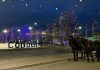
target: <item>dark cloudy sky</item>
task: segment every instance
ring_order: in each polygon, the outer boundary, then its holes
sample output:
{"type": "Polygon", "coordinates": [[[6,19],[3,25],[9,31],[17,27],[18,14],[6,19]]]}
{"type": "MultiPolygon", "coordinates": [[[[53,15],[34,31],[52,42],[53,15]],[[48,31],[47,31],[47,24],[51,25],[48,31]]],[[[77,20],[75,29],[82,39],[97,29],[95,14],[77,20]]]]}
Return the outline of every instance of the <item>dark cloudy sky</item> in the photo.
{"type": "MultiPolygon", "coordinates": [[[[1,29],[8,27],[8,28],[14,26],[18,26],[18,27],[22,26],[26,24],[27,25],[34,25],[35,22],[37,22],[39,26],[39,28],[43,28],[46,24],[52,23],[60,14],[61,12],[70,10],[74,9],[75,11],[75,17],[76,15],[78,22],[79,20],[79,23],[83,25],[87,23],[88,24],[92,23],[94,21],[100,22],[100,0],[0,0],[0,28],[3,28],[1,29]]],[[[98,24],[100,24],[99,22],[98,24]]]]}

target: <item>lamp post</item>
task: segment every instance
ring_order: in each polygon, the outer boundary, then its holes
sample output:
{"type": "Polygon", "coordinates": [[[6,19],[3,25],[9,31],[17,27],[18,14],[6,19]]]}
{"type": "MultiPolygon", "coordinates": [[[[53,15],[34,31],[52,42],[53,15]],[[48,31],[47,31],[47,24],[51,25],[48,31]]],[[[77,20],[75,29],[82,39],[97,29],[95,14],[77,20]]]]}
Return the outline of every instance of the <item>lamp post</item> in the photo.
{"type": "Polygon", "coordinates": [[[21,30],[20,29],[17,30],[20,34],[21,30]]]}
{"type": "Polygon", "coordinates": [[[83,2],[83,0],[80,0],[80,2],[83,2]]]}
{"type": "Polygon", "coordinates": [[[47,38],[45,37],[47,34],[44,30],[42,33],[41,31],[42,39],[42,44],[44,45],[46,43],[45,39],[47,38]]]}
{"type": "Polygon", "coordinates": [[[31,25],[28,29],[31,31],[32,29],[31,25]]]}
{"type": "Polygon", "coordinates": [[[36,22],[34,23],[34,27],[36,30],[36,36],[35,34],[36,42],[35,40],[36,44],[36,47],[39,47],[39,35],[40,33],[37,29],[37,27],[38,23],[36,22]]]}
{"type": "Polygon", "coordinates": [[[3,30],[4,38],[4,42],[7,42],[7,36],[8,30],[6,29],[3,30]]]}
{"type": "Polygon", "coordinates": [[[96,34],[95,33],[95,24],[99,23],[95,21],[94,21],[92,25],[92,35],[96,34]]]}
{"type": "Polygon", "coordinates": [[[80,30],[83,28],[80,26],[77,28],[80,30]]]}
{"type": "Polygon", "coordinates": [[[86,31],[85,36],[86,34],[86,40],[88,37],[88,25],[86,23],[86,31]]]}
{"type": "Polygon", "coordinates": [[[79,31],[79,35],[81,35],[82,26],[80,26],[76,29],[79,31]]]}
{"type": "Polygon", "coordinates": [[[20,40],[20,34],[21,30],[19,29],[17,29],[18,35],[18,40],[20,40]]]}
{"type": "Polygon", "coordinates": [[[37,22],[35,22],[34,24],[36,27],[37,23],[37,22]]]}
{"type": "Polygon", "coordinates": [[[27,28],[30,30],[30,41],[32,39],[32,35],[31,32],[33,28],[31,26],[27,28]]]}

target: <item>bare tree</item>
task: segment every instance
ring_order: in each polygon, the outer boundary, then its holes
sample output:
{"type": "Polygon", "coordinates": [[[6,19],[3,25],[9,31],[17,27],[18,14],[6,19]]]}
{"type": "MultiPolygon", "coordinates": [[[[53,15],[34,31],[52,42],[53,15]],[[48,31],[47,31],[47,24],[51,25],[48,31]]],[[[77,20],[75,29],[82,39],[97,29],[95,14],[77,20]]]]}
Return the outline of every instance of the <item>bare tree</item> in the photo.
{"type": "Polygon", "coordinates": [[[53,37],[59,40],[61,45],[63,42],[63,41],[67,41],[68,37],[69,36],[73,34],[75,32],[76,32],[75,28],[77,25],[77,23],[75,19],[73,11],[66,11],[62,13],[61,12],[60,18],[59,16],[58,22],[54,23],[53,30],[53,37]]]}

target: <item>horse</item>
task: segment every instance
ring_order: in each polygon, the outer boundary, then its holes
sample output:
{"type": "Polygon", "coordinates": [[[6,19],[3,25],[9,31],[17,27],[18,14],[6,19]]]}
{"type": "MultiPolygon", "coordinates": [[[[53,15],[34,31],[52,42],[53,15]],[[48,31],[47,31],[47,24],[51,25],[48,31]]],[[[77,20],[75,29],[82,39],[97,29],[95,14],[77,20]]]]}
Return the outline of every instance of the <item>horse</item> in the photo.
{"type": "Polygon", "coordinates": [[[89,62],[89,57],[90,55],[93,63],[94,61],[94,60],[92,52],[92,51],[96,50],[92,47],[94,47],[94,45],[92,41],[87,41],[89,40],[83,38],[82,37],[81,42],[83,49],[82,48],[84,55],[83,53],[84,59],[84,61],[86,57],[87,58],[87,62],[89,62]]]}
{"type": "Polygon", "coordinates": [[[82,45],[81,47],[80,39],[77,37],[69,36],[69,45],[71,46],[74,58],[74,61],[78,61],[78,53],[81,52],[81,58],[83,58],[82,45]]]}

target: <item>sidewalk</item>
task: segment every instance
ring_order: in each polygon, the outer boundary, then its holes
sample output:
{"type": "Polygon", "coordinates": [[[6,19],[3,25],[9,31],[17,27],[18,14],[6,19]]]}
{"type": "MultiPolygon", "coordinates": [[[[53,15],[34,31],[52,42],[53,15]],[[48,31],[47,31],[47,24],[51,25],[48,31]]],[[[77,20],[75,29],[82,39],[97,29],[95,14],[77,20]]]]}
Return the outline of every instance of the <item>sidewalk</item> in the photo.
{"type": "Polygon", "coordinates": [[[36,56],[31,55],[21,56],[17,56],[14,54],[15,55],[10,54],[12,55],[9,54],[7,57],[3,56],[5,57],[0,57],[0,70],[4,69],[5,70],[12,70],[10,69],[15,70],[14,68],[21,67],[29,65],[33,65],[45,63],[53,62],[66,60],[67,58],[71,58],[72,56],[72,54],[68,53],[60,53],[62,54],[58,54],[44,55],[36,55],[38,56],[34,55],[36,56]]]}

